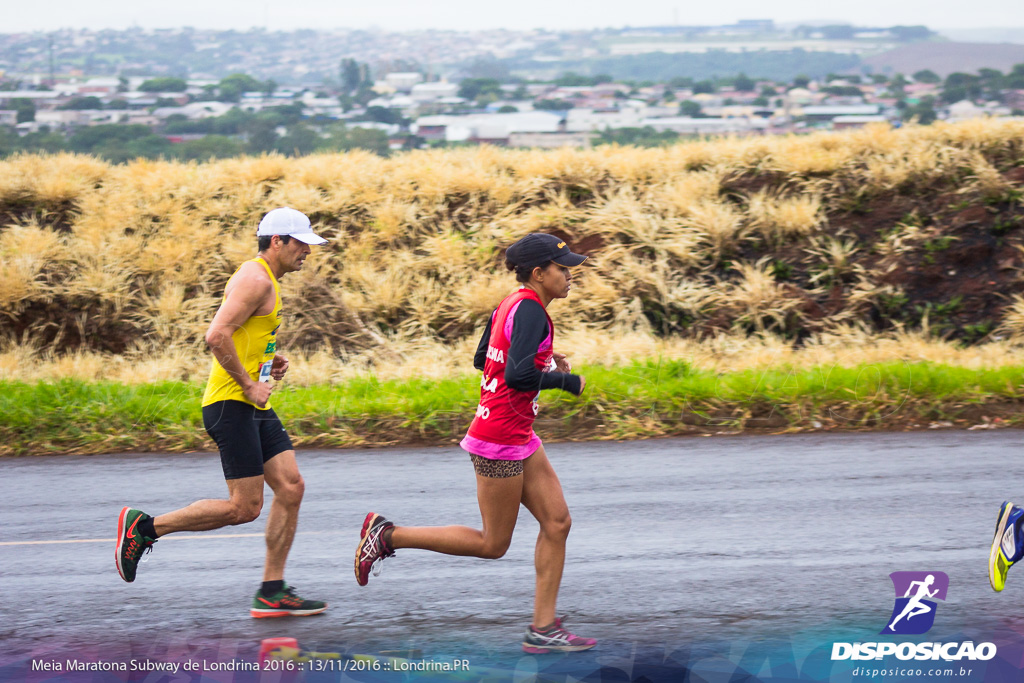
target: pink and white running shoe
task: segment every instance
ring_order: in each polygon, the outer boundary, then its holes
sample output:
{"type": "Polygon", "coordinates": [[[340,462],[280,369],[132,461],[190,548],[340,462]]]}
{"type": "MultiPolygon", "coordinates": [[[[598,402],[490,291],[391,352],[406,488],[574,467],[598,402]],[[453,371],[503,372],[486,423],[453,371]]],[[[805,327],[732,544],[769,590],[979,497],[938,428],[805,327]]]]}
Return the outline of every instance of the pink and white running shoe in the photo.
{"type": "Polygon", "coordinates": [[[544,631],[538,631],[531,624],[523,641],[523,651],[529,654],[544,654],[554,652],[573,652],[586,650],[594,647],[597,643],[596,639],[581,637],[571,633],[563,627],[562,618],[556,618],[554,623],[544,631]]]}

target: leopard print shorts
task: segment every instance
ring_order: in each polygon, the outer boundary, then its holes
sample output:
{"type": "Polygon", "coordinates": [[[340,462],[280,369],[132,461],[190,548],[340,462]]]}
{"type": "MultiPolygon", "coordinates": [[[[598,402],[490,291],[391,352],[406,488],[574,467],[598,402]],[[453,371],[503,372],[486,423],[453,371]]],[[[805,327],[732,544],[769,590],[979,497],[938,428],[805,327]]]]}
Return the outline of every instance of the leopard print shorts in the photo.
{"type": "Polygon", "coordinates": [[[476,473],[481,476],[491,478],[507,478],[522,475],[524,471],[524,464],[525,460],[498,460],[485,458],[474,454],[470,454],[476,473]]]}

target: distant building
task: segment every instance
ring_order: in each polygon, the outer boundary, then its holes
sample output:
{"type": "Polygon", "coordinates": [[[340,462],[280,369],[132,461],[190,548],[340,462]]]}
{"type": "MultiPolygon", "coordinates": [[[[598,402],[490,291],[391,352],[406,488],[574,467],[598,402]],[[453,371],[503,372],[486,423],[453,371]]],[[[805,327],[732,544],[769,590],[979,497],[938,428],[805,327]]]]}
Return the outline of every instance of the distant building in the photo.
{"type": "Polygon", "coordinates": [[[410,92],[410,98],[418,102],[429,102],[438,100],[444,98],[457,96],[459,88],[458,84],[443,82],[423,83],[419,83],[412,86],[410,92]]]}
{"type": "Polygon", "coordinates": [[[649,126],[659,132],[669,131],[684,135],[718,135],[722,134],[762,132],[768,128],[769,124],[764,118],[702,118],[680,117],[647,118],[642,122],[642,126],[649,126]]]}
{"type": "Polygon", "coordinates": [[[855,128],[861,128],[867,125],[877,123],[889,123],[888,119],[884,116],[880,115],[864,115],[860,116],[853,115],[849,116],[838,116],[832,119],[832,126],[833,130],[839,130],[855,128]]]}
{"type": "Polygon", "coordinates": [[[423,75],[417,72],[394,72],[386,75],[384,79],[384,83],[395,91],[399,91],[410,92],[413,87],[418,84],[423,82],[423,75]]]}
{"type": "Polygon", "coordinates": [[[811,122],[818,121],[829,121],[839,117],[845,117],[876,116],[880,114],[880,104],[861,104],[859,105],[835,105],[807,106],[792,113],[798,116],[802,116],[811,122]]]}
{"type": "Polygon", "coordinates": [[[627,108],[615,110],[571,109],[566,113],[566,130],[571,132],[592,131],[631,127],[641,127],[645,116],[645,110],[638,108],[627,108]]]}
{"type": "Polygon", "coordinates": [[[522,112],[522,113],[457,115],[441,115],[420,117],[411,127],[413,133],[428,140],[492,142],[496,144],[507,144],[510,136],[514,133],[550,133],[563,132],[564,121],[562,117],[554,113],[543,111],[522,112]]]}

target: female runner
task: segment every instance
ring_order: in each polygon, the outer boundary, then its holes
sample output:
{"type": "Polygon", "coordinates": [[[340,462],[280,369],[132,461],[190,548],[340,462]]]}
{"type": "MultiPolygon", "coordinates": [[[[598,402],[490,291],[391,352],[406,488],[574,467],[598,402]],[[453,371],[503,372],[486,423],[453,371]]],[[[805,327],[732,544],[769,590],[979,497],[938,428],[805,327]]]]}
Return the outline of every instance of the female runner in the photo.
{"type": "Polygon", "coordinates": [[[521,503],[541,524],[535,551],[536,587],[533,620],[523,641],[523,651],[533,654],[590,649],[597,641],[571,634],[556,615],[556,602],[565,560],[565,544],[572,523],[560,483],[532,426],[537,413],[539,390],[560,389],[579,396],[585,387],[585,378],[573,374],[564,354],[553,353],[553,325],[545,310],[551,301],[568,296],[571,282],[569,267],[580,265],[587,257],[571,252],[564,241],[548,234],[532,233],[513,244],[506,252],[506,266],[521,284],[518,290],[505,298],[491,316],[474,357],[474,366],[483,371],[480,405],[461,447],[469,452],[476,472],[478,500],[483,524],[482,531],[463,526],[427,527],[399,527],[373,511],[365,517],[355,557],[355,572],[358,585],[366,585],[373,565],[401,548],[418,548],[446,554],[496,559],[504,555],[510,544],[521,503]]]}

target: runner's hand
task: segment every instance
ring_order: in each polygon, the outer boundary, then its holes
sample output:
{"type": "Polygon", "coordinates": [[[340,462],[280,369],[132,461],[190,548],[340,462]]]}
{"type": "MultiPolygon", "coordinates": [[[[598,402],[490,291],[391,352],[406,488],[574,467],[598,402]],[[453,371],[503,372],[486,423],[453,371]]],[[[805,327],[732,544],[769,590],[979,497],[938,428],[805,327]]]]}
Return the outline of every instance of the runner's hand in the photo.
{"type": "Polygon", "coordinates": [[[273,361],[271,372],[271,376],[274,380],[278,381],[282,380],[289,367],[289,362],[287,358],[279,355],[275,355],[273,361]]]}
{"type": "Polygon", "coordinates": [[[554,352],[552,357],[555,363],[555,368],[558,372],[565,373],[571,373],[571,365],[567,359],[565,354],[554,352]]]}
{"type": "Polygon", "coordinates": [[[244,396],[254,403],[258,407],[262,408],[266,405],[274,388],[272,384],[268,382],[252,382],[247,388],[243,389],[244,396]]]}

